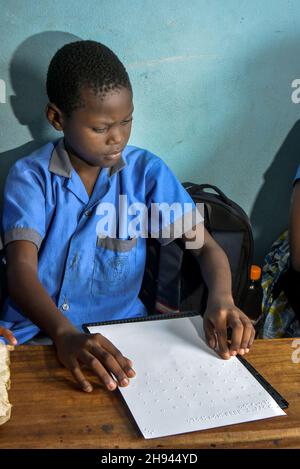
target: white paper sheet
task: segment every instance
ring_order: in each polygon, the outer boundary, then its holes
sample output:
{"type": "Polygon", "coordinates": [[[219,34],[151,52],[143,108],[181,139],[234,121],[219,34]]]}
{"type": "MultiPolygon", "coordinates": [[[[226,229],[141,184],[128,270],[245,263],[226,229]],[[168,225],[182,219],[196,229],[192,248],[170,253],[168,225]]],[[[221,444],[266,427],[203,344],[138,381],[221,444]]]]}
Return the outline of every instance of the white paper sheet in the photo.
{"type": "Polygon", "coordinates": [[[119,388],[136,422],[145,438],[153,438],[200,430],[283,415],[286,414],[274,400],[235,356],[228,360],[223,360],[206,345],[203,334],[202,320],[199,316],[191,318],[180,318],[89,327],[91,333],[99,332],[109,339],[122,353],[133,361],[133,367],[137,373],[135,378],[130,379],[130,385],[125,388],[119,388]]]}

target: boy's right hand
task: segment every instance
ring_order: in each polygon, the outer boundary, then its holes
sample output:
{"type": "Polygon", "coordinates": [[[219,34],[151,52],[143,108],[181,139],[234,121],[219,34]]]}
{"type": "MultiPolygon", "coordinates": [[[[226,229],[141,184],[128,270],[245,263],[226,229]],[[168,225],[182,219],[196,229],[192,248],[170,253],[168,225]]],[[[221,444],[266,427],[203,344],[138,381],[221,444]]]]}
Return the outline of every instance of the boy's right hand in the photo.
{"type": "Polygon", "coordinates": [[[135,377],[135,372],[132,368],[132,363],[128,358],[124,357],[121,353],[110,341],[100,334],[90,334],[81,333],[76,330],[69,330],[58,334],[54,340],[59,360],[71,372],[83,391],[90,393],[93,389],[89,381],[85,378],[80,365],[84,365],[92,371],[104,384],[108,390],[112,391],[116,389],[118,385],[123,387],[129,385],[129,378],[135,377]],[[113,379],[110,373],[114,375],[117,380],[113,379]]]}
{"type": "Polygon", "coordinates": [[[14,346],[15,345],[17,345],[17,339],[16,339],[11,331],[5,328],[1,327],[0,328],[0,336],[2,336],[9,341],[10,344],[14,346]]]}

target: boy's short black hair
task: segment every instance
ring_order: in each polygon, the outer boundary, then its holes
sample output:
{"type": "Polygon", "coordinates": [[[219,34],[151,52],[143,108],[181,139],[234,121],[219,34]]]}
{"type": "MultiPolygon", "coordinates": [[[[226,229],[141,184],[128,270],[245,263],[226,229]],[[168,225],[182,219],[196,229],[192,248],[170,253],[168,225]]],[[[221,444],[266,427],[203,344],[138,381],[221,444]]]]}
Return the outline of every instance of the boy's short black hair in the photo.
{"type": "Polygon", "coordinates": [[[108,92],[118,88],[125,87],[132,90],[128,74],[124,66],[115,54],[106,46],[98,42],[89,40],[83,40],[67,44],[58,50],[53,57],[50,62],[48,70],[46,87],[49,100],[58,106],[66,115],[70,116],[73,110],[83,106],[80,96],[81,89],[85,87],[93,89],[95,93],[104,95],[108,92]]]}

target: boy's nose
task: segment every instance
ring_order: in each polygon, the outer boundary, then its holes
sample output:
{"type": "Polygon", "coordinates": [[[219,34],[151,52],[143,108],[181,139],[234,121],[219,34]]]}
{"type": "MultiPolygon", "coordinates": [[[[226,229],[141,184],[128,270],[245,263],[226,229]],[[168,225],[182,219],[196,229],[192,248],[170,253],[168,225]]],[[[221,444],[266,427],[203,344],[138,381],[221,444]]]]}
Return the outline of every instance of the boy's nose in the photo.
{"type": "Polygon", "coordinates": [[[122,141],[122,133],[117,129],[111,129],[108,136],[107,141],[107,145],[111,145],[110,146],[114,145],[118,146],[122,141]]]}

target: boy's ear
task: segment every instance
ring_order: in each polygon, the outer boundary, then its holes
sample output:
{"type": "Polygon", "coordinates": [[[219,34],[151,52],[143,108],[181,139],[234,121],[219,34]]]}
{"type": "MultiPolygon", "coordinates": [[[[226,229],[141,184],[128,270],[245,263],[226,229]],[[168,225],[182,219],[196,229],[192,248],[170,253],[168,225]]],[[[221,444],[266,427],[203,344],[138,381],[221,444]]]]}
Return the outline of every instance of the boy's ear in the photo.
{"type": "Polygon", "coordinates": [[[49,122],[55,129],[59,131],[63,131],[64,125],[63,113],[60,110],[54,103],[49,102],[46,106],[45,110],[46,114],[46,116],[49,122]]]}

